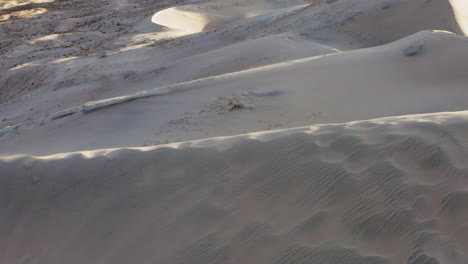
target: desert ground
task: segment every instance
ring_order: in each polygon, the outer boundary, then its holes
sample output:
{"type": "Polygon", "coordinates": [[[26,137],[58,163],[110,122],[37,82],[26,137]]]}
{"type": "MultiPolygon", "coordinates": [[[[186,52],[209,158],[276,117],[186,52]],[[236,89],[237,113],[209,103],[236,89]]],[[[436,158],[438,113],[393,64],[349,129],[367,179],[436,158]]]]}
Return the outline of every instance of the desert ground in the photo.
{"type": "Polygon", "coordinates": [[[0,263],[29,264],[100,263],[225,264],[243,263],[306,264],[468,264],[468,37],[468,3],[464,0],[115,0],[0,0],[0,241],[0,263]]]}

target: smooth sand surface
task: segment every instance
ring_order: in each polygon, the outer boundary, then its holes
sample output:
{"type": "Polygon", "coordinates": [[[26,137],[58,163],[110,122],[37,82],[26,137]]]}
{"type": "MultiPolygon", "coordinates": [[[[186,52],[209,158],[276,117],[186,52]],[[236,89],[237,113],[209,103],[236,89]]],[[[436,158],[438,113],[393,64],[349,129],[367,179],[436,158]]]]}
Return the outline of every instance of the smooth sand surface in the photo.
{"type": "Polygon", "coordinates": [[[195,0],[165,1],[143,0],[0,0],[0,263],[31,264],[96,263],[229,264],[256,263],[291,264],[468,264],[468,37],[468,9],[465,0],[195,0]]]}
{"type": "Polygon", "coordinates": [[[451,5],[452,4],[457,22],[464,33],[465,35],[468,34],[468,2],[461,0],[450,0],[451,5]]]}

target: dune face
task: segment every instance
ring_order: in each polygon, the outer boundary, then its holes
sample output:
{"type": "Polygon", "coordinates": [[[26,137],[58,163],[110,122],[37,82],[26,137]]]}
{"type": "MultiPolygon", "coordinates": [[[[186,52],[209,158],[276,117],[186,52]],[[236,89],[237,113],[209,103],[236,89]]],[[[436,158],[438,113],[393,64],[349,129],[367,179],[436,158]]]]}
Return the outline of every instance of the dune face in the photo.
{"type": "Polygon", "coordinates": [[[202,32],[209,22],[208,17],[204,14],[199,14],[191,12],[181,10],[177,8],[171,8],[159,12],[155,14],[152,18],[152,22],[159,25],[166,26],[173,29],[180,30],[184,33],[188,34],[202,32]]]}
{"type": "Polygon", "coordinates": [[[467,35],[468,33],[468,4],[466,1],[456,0],[450,0],[451,3],[453,7],[456,19],[458,23],[465,35],[467,35]]]}
{"type": "Polygon", "coordinates": [[[182,31],[181,34],[192,34],[220,27],[229,23],[255,17],[264,14],[285,12],[294,7],[303,7],[309,4],[300,0],[281,1],[255,0],[231,1],[221,1],[206,1],[199,3],[166,9],[156,13],[152,18],[152,22],[170,28],[182,31]]]}
{"type": "Polygon", "coordinates": [[[62,154],[38,158],[28,156],[1,158],[0,210],[3,220],[0,224],[1,260],[7,263],[131,263],[136,256],[148,263],[410,263],[464,263],[468,260],[467,227],[467,157],[468,112],[459,112],[373,120],[337,125],[323,125],[276,132],[251,134],[243,136],[137,149],[118,149],[93,152],[62,154]]]}
{"type": "MultiPolygon", "coordinates": [[[[257,39],[249,46],[241,44],[210,52],[214,58],[199,66],[187,60],[172,70],[168,69],[163,74],[176,74],[190,67],[200,77],[208,76],[207,72],[222,72],[229,68],[241,67],[232,62],[257,64],[260,53],[254,51],[257,41],[259,49],[269,46],[264,42],[282,40],[281,46],[294,45],[296,49],[287,56],[295,56],[295,52],[312,53],[318,56],[278,63],[243,71],[199,79],[193,81],[90,102],[59,111],[0,130],[0,154],[7,155],[26,153],[36,155],[104,148],[139,146],[245,133],[251,131],[277,129],[321,123],[346,122],[388,116],[446,111],[458,111],[466,109],[468,97],[466,68],[468,64],[468,43],[466,39],[447,32],[433,32],[428,31],[415,34],[391,44],[367,49],[344,52],[337,52],[326,46],[282,39],[257,39]],[[237,58],[228,56],[230,50],[248,51],[251,46],[254,52],[252,61],[249,57],[237,58]],[[94,131],[99,131],[106,137],[93,137],[94,131]],[[35,140],[40,135],[41,141],[35,140]]],[[[195,57],[196,61],[202,61],[201,57],[195,57]]]]}
{"type": "Polygon", "coordinates": [[[0,264],[80,264],[84,263],[241,264],[463,264],[468,263],[468,37],[468,6],[464,0],[185,0],[175,1],[132,0],[0,0],[0,264]]]}

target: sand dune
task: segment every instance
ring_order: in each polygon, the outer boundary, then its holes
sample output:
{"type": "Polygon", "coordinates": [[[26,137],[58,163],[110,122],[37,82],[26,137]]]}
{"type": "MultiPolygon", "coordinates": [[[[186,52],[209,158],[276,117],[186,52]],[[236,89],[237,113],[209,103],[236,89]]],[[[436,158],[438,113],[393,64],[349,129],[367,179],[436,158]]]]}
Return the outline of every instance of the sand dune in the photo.
{"type": "MultiPolygon", "coordinates": [[[[75,6],[66,2],[41,4],[51,10],[38,19],[0,24],[0,33],[6,37],[2,38],[0,66],[0,82],[5,84],[0,94],[0,101],[7,103],[13,101],[33,105],[35,96],[60,97],[56,101],[64,102],[53,107],[68,107],[96,99],[92,95],[99,95],[99,99],[115,96],[116,89],[122,95],[132,89],[144,90],[190,80],[195,76],[173,75],[167,80],[162,70],[170,69],[172,65],[196,55],[200,58],[205,54],[203,60],[194,63],[205,64],[211,57],[208,52],[242,42],[247,46],[250,41],[262,37],[286,34],[341,50],[346,50],[379,45],[395,41],[422,30],[446,30],[461,34],[452,9],[447,0],[418,0],[366,1],[360,0],[327,2],[323,1],[309,1],[309,5],[303,1],[246,1],[258,4],[255,10],[277,10],[253,17],[237,20],[216,29],[180,38],[171,37],[164,28],[150,22],[153,9],[162,11],[168,4],[146,0],[116,1],[115,5],[105,5],[103,0],[93,2],[92,8],[69,9],[75,6]],[[73,18],[66,17],[56,21],[47,16],[57,15],[64,16],[63,8],[69,8],[68,12],[73,18]],[[133,7],[133,12],[117,8],[122,4],[133,7]],[[54,41],[36,41],[51,36],[55,36],[54,41]],[[66,88],[66,94],[73,93],[76,100],[62,94],[66,88]],[[83,85],[92,91],[83,96],[83,85]],[[109,21],[99,18],[109,16],[109,21]]],[[[217,3],[227,3],[225,10],[235,9],[232,1],[207,1],[213,6],[217,3]]],[[[24,117],[8,118],[16,123],[23,121],[24,117]]],[[[270,50],[270,56],[281,53],[277,50],[270,50]]],[[[8,109],[0,109],[8,114],[13,106],[8,109]]],[[[192,69],[187,67],[178,73],[192,69]]],[[[241,56],[233,53],[226,56],[241,56]]],[[[302,57],[311,56],[305,53],[302,57]]]]}
{"type": "Polygon", "coordinates": [[[283,264],[464,264],[468,262],[468,99],[468,7],[465,0],[195,0],[166,1],[140,0],[0,0],[0,263],[36,264],[89,263],[234,264],[264,263],[283,264]]]}
{"type": "Polygon", "coordinates": [[[467,263],[466,223],[467,211],[464,205],[467,198],[467,132],[468,111],[381,119],[341,124],[315,126],[277,132],[261,133],[137,149],[120,149],[64,154],[45,157],[18,156],[1,159],[0,211],[4,220],[0,224],[1,259],[11,263],[25,262],[40,263],[130,263],[136,256],[148,262],[167,263],[454,263],[467,263]]]}
{"type": "Polygon", "coordinates": [[[278,1],[265,0],[223,1],[206,1],[190,5],[169,8],[158,12],[152,18],[152,22],[173,29],[180,30],[182,34],[192,34],[217,28],[232,22],[254,17],[268,13],[277,13],[283,11],[287,11],[292,7],[299,6],[306,6],[309,2],[300,0],[278,1]]]}
{"type": "Polygon", "coordinates": [[[464,110],[467,106],[466,98],[468,92],[466,88],[467,78],[465,72],[468,62],[468,50],[467,39],[450,33],[425,31],[384,46],[296,60],[198,80],[99,101],[93,101],[14,126],[1,129],[0,152],[4,155],[27,153],[37,155],[42,155],[80,150],[148,145],[230,135],[270,129],[278,129],[312,124],[344,122],[388,116],[434,112],[464,110]],[[96,138],[95,133],[107,136],[96,138]],[[41,141],[35,140],[40,135],[41,141]]]}

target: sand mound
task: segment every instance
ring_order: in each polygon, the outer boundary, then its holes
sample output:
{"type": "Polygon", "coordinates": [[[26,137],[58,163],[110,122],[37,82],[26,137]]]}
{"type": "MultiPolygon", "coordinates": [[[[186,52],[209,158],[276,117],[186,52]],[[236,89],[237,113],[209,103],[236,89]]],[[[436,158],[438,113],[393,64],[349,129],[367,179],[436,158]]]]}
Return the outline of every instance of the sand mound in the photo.
{"type": "Polygon", "coordinates": [[[415,264],[468,264],[468,88],[468,38],[462,36],[468,29],[468,7],[465,0],[195,0],[166,1],[144,0],[0,0],[0,263],[77,264],[89,263],[234,264],[242,263],[305,264],[415,264]]]}
{"type": "MultiPolygon", "coordinates": [[[[325,43],[334,43],[338,49],[353,49],[381,45],[395,41],[422,30],[445,30],[459,34],[463,33],[455,18],[453,9],[448,0],[417,0],[413,1],[401,0],[379,1],[353,0],[351,1],[334,1],[331,5],[326,5],[317,13],[318,9],[313,7],[309,8],[307,16],[316,23],[308,23],[304,20],[299,20],[295,23],[294,28],[312,39],[325,43]]],[[[304,16],[302,13],[297,16],[304,16]]]]}
{"type": "Polygon", "coordinates": [[[211,22],[207,15],[183,10],[179,8],[174,7],[159,12],[155,14],[152,18],[153,23],[175,29],[181,30],[185,33],[189,34],[203,31],[207,24],[211,22]]]}
{"type": "Polygon", "coordinates": [[[245,70],[257,67],[304,58],[317,56],[339,52],[337,49],[298,37],[297,35],[291,35],[286,34],[280,35],[269,36],[237,43],[223,48],[217,49],[192,56],[167,66],[167,68],[164,72],[167,83],[174,84],[183,74],[187,80],[192,80],[245,70]]]}
{"type": "Polygon", "coordinates": [[[267,13],[275,13],[282,9],[287,9],[297,4],[307,5],[307,3],[300,0],[288,1],[282,1],[254,0],[232,1],[229,0],[225,1],[206,1],[195,4],[169,8],[158,12],[152,17],[152,22],[172,29],[181,30],[183,34],[191,34],[213,29],[235,21],[243,20],[267,13]]]}
{"type": "MultiPolygon", "coordinates": [[[[46,8],[48,12],[29,19],[19,19],[0,24],[0,85],[0,111],[2,115],[0,127],[18,124],[92,101],[115,97],[210,76],[315,55],[310,51],[318,46],[344,51],[386,44],[425,29],[448,30],[457,33],[461,32],[455,20],[453,10],[447,0],[384,0],[371,1],[363,0],[332,1],[320,0],[301,0],[197,1],[183,0],[174,8],[174,2],[146,0],[121,0],[110,3],[106,0],[82,1],[15,1],[28,4],[20,8],[46,8]],[[151,23],[151,17],[156,13],[171,8],[198,14],[214,21],[218,18],[229,18],[225,22],[213,23],[202,33],[182,37],[169,31],[164,27],[151,23]],[[284,41],[283,36],[292,37],[294,41],[284,41]],[[306,48],[305,42],[310,42],[310,50],[306,48]],[[260,44],[258,39],[264,39],[264,43],[260,44]]],[[[464,8],[457,7],[459,14],[464,8]]]]}
{"type": "Polygon", "coordinates": [[[468,54],[467,39],[447,32],[433,32],[425,31],[384,46],[286,62],[145,91],[88,103],[57,112],[14,126],[5,127],[0,133],[0,153],[7,155],[26,153],[37,155],[104,148],[139,146],[181,141],[314,124],[343,122],[388,116],[446,111],[466,110],[468,93],[466,89],[467,77],[465,73],[468,59],[462,54],[468,54]]]}
{"type": "Polygon", "coordinates": [[[466,263],[468,259],[466,210],[468,180],[467,169],[468,112],[412,116],[301,128],[276,132],[222,138],[142,149],[118,149],[40,157],[20,156],[0,159],[0,212],[3,219],[0,223],[1,261],[9,263],[130,263],[136,256],[149,262],[166,263],[328,263],[466,263]]]}

